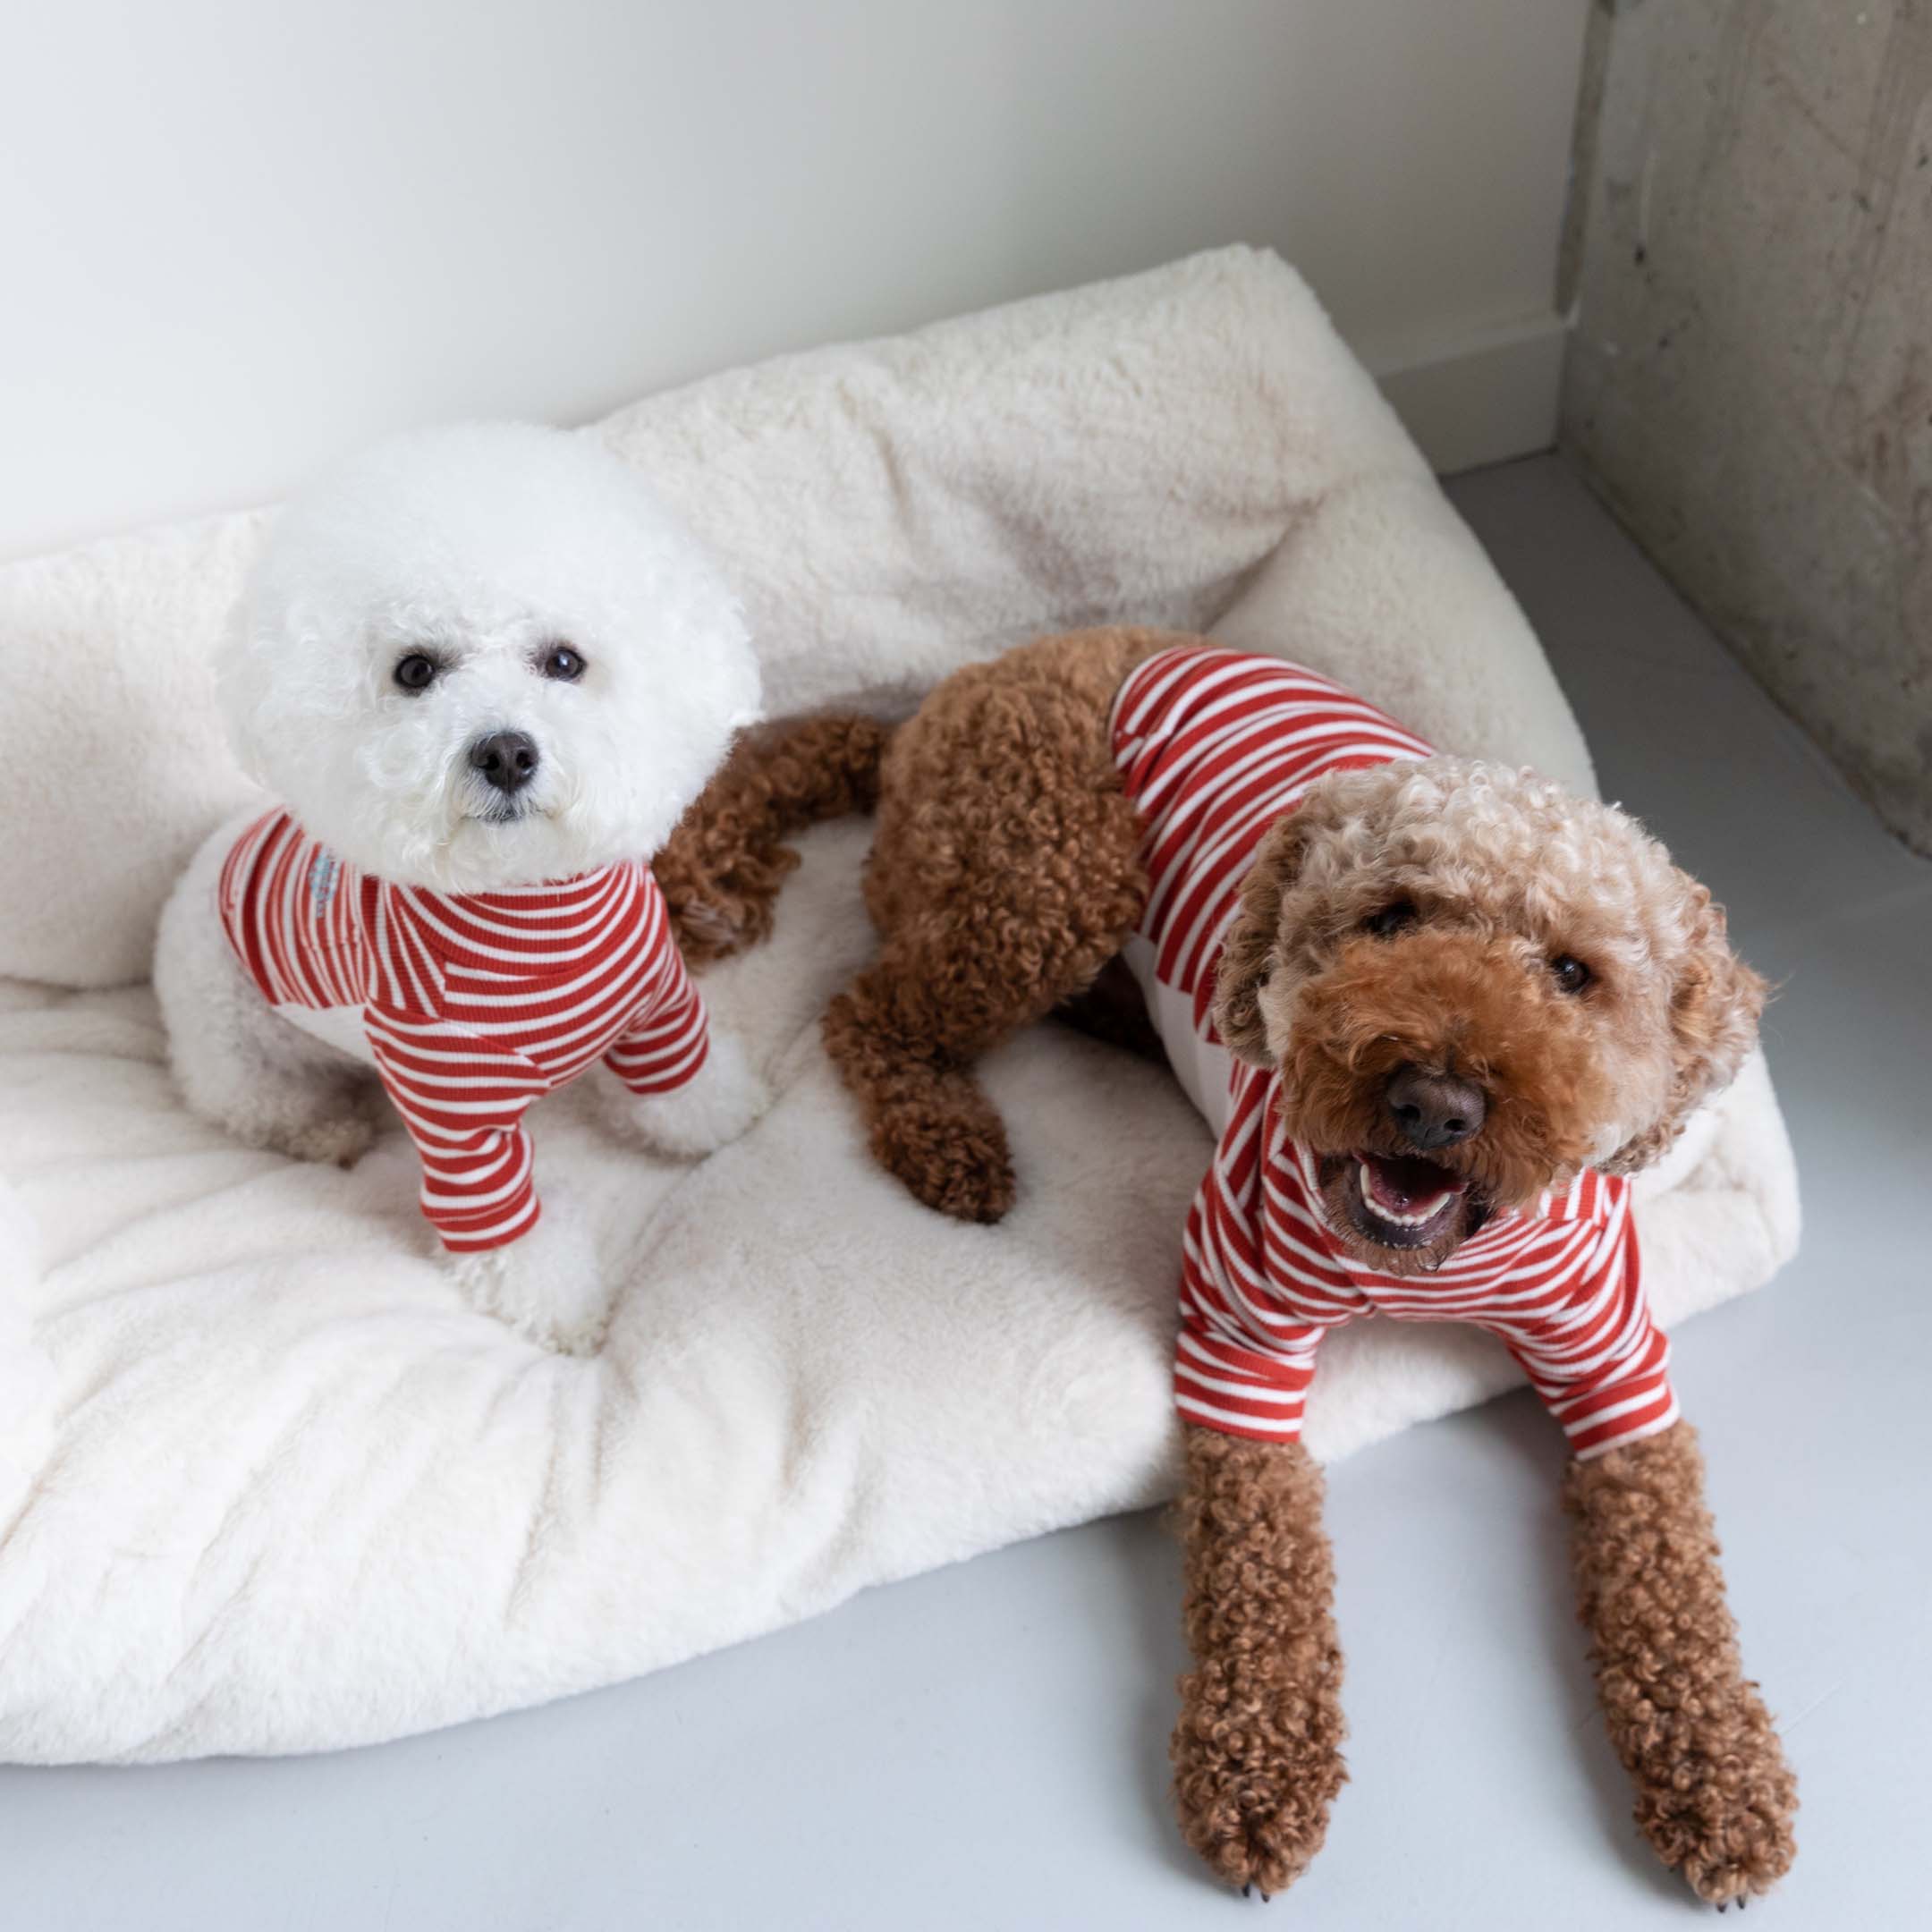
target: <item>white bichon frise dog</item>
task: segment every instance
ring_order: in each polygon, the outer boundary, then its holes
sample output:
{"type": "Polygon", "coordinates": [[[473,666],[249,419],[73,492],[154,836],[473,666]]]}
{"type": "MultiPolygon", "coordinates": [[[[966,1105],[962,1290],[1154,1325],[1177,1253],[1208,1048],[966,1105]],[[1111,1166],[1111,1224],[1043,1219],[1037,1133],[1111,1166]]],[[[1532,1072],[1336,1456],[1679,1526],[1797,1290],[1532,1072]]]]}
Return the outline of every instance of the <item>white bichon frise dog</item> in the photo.
{"type": "Polygon", "coordinates": [[[198,852],[164,911],[154,976],[179,1083],[191,1106],[248,1143],[315,1160],[351,1163],[370,1142],[377,1082],[394,1104],[422,1159],[422,1208],[472,1301],[545,1344],[580,1352],[596,1347],[608,1307],[586,1226],[568,1214],[542,1214],[521,1116],[532,1101],[602,1062],[608,1108],[622,1131],[665,1153],[701,1155],[743,1132],[768,1097],[735,1040],[713,1036],[680,959],[648,862],[758,707],[758,675],[741,614],[722,581],[630,469],[587,438],[530,426],[480,424],[403,436],[343,465],[279,516],[239,609],[220,674],[225,710],[242,759],[281,804],[222,828],[198,852]]]}

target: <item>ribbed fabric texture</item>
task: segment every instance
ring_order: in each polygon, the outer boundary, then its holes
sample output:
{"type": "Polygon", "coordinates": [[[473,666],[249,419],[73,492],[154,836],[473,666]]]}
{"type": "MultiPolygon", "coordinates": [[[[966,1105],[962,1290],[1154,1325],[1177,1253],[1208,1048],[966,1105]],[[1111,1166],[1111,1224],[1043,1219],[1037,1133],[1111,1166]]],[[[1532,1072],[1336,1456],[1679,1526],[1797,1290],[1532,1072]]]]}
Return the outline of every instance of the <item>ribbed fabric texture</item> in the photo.
{"type": "Polygon", "coordinates": [[[359,1015],[361,1041],[422,1157],[422,1209],[453,1251],[497,1247],[526,1232],[539,1216],[522,1114],[536,1098],[570,1081],[600,1057],[637,1094],[662,1094],[683,1085],[705,1062],[708,1042],[705,1011],[670,934],[666,907],[647,864],[629,860],[572,878],[479,894],[444,895],[380,881],[345,866],[281,810],[256,822],[231,852],[220,879],[220,911],[231,945],[265,997],[278,1008],[359,1015]]]}

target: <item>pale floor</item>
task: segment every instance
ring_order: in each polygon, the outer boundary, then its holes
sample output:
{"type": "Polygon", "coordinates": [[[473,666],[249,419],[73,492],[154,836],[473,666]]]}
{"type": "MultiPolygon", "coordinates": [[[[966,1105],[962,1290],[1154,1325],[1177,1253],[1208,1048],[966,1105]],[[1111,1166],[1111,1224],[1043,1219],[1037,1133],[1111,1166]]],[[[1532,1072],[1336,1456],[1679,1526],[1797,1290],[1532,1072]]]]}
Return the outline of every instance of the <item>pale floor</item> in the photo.
{"type": "MultiPolygon", "coordinates": [[[[1176,1552],[1156,1518],[1117,1519],[869,1595],[812,1623],[614,1690],[380,1749],[298,1760],[211,1762],[148,1770],[0,1771],[0,1927],[64,1932],[90,1928],[1176,1928],[1262,1921],[1337,1928],[1611,1929],[1690,1923],[1695,1906],[1633,1835],[1623,1780],[1599,1733],[1567,1602],[1552,1430],[1521,1394],[1407,1436],[1339,1466],[1332,1480],[1353,1772],[1320,1860],[1287,1901],[1242,1902],[1208,1883],[1181,1846],[1165,1809],[1165,1750],[1178,1650],[1176,1552]]],[[[1784,985],[1767,1038],[1803,1171],[1808,1225],[1802,1257],[1773,1287],[1686,1326],[1675,1347],[1679,1391],[1701,1428],[1748,1656],[1781,1717],[1803,1785],[1800,1864],[1760,1924],[1787,1929],[1924,1923],[1923,1843],[1932,1809],[1932,1306],[1919,1218],[1928,1201],[1932,869],[1896,847],[1553,458],[1467,477],[1451,492],[1530,612],[1595,747],[1606,793],[1637,808],[1728,903],[1744,950],[1784,985]]]]}

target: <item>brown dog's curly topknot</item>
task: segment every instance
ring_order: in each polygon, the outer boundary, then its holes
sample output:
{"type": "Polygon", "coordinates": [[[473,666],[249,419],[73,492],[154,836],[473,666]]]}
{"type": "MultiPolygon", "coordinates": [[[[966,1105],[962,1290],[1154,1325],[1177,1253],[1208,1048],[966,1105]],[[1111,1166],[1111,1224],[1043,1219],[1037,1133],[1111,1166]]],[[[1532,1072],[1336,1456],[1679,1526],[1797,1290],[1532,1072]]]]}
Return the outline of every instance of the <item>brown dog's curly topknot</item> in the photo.
{"type": "Polygon", "coordinates": [[[1181,1682],[1182,1709],[1171,1744],[1177,1814],[1187,1843],[1224,1878],[1269,1894],[1283,1890],[1307,1867],[1325,1840],[1330,1806],[1347,1775],[1339,1749],[1346,1730],[1339,1699],[1343,1661],[1333,1613],[1334,1561],[1321,1519],[1324,1487],[1320,1468],[1301,1445],[1261,1443],[1191,1426],[1186,1432],[1188,1477],[1179,1510],[1187,1564],[1183,1617],[1195,1666],[1181,1682]]]}
{"type": "Polygon", "coordinates": [[[800,860],[782,841],[817,822],[874,809],[886,727],[863,716],[826,714],[782,721],[743,734],[652,862],[683,958],[695,970],[769,937],[778,892],[800,860]]]}
{"type": "Polygon", "coordinates": [[[1636,1821],[1665,1864],[1679,1869],[1699,1896],[1717,1904],[1768,1889],[1792,1863],[1796,1784],[1756,1685],[1743,1678],[1734,1622],[1726,1604],[1714,1529],[1704,1502],[1701,1458],[1691,1427],[1681,1421],[1661,1434],[1569,1467],[1563,1500],[1575,1521],[1572,1555],[1580,1616],[1589,1631],[1593,1666],[1614,1748],[1636,1785],[1636,1821]]]}

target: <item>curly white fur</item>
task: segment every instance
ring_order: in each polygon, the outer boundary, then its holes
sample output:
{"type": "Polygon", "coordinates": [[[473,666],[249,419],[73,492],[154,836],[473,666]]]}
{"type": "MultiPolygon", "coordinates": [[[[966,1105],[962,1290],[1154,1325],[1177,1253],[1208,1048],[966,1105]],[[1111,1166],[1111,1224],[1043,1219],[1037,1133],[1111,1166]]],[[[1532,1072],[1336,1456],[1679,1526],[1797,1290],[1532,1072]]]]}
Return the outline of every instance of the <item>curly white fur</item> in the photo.
{"type": "MultiPolygon", "coordinates": [[[[583,437],[521,425],[469,425],[402,436],[343,464],[280,516],[231,626],[220,676],[226,716],[242,759],[310,832],[362,872],[442,893],[473,893],[563,877],[657,850],[758,705],[758,675],[741,612],[721,579],[629,467],[583,437]],[[470,762],[470,747],[504,731],[527,734],[537,762],[513,818],[470,762]],[[419,654],[436,666],[426,689],[405,688],[396,666],[419,654]],[[547,659],[563,645],[582,664],[574,679],[547,674],[547,659]]],[[[242,823],[221,828],[196,855],[165,909],[154,973],[179,1085],[191,1106],[249,1143],[302,1158],[352,1165],[373,1138],[377,1092],[369,1070],[275,1013],[233,956],[216,915],[215,885],[242,823]]],[[[574,1352],[595,1346],[607,1310],[587,1234],[551,1190],[537,1228],[509,1249],[450,1261],[472,1301],[538,1340],[574,1352]]],[[[734,1042],[716,1037],[705,1069],[681,1092],[634,1108],[629,1126],[671,1152],[703,1153],[750,1125],[767,1095],[734,1042]]]]}
{"type": "Polygon", "coordinates": [[[730,1034],[715,1034],[701,1077],[668,1094],[637,1096],[614,1079],[600,1082],[607,1117],[614,1132],[657,1152],[684,1158],[699,1158],[741,1137],[772,1104],[772,1089],[751,1064],[741,1042],[730,1034]]]}
{"type": "Polygon", "coordinates": [[[552,1181],[546,1191],[541,1216],[535,1226],[506,1246],[447,1258],[453,1275],[470,1303],[481,1312],[493,1316],[540,1346],[565,1354],[588,1357],[599,1350],[608,1325],[611,1296],[599,1266],[589,1218],[567,1189],[552,1181]]]}
{"type": "Polygon", "coordinates": [[[467,425],[400,437],[342,464],[280,515],[236,614],[221,670],[225,712],[244,763],[316,836],[369,874],[451,893],[574,874],[657,848],[710,774],[731,733],[757,716],[759,679],[741,611],[722,580],[631,469],[585,437],[527,425],[467,425]],[[468,747],[489,732],[526,732],[539,753],[523,819],[493,823],[487,789],[467,764],[468,747]],[[428,690],[411,693],[394,682],[399,660],[427,652],[441,667],[428,690]],[[587,666],[574,683],[541,675],[541,653],[568,643],[587,666]]]}

